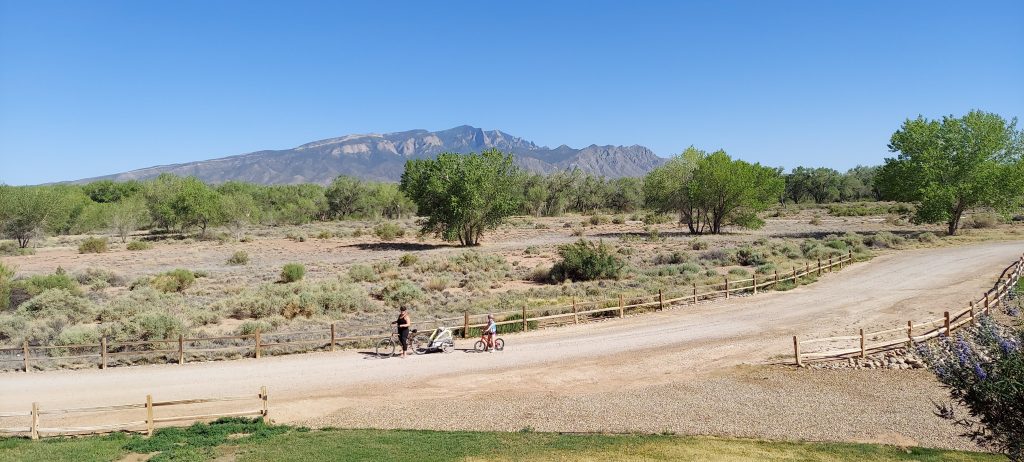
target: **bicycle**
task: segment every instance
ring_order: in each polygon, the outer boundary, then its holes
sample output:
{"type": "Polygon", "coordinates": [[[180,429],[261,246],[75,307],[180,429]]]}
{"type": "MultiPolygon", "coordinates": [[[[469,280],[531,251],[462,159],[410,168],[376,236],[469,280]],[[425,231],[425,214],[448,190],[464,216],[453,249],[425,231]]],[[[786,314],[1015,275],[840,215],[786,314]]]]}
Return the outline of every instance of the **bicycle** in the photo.
{"type": "MultiPolygon", "coordinates": [[[[475,343],[474,348],[476,352],[482,352],[487,351],[487,344],[482,335],[481,337],[482,338],[475,343]]],[[[503,351],[504,347],[504,340],[497,336],[494,340],[494,350],[499,351],[503,351]]]]}
{"type": "MultiPolygon", "coordinates": [[[[393,357],[396,353],[396,349],[400,346],[399,335],[396,329],[389,337],[377,341],[375,352],[379,358],[393,357]]],[[[412,351],[416,354],[421,354],[425,351],[421,346],[423,341],[417,329],[411,329],[408,341],[408,349],[412,351]]]]}

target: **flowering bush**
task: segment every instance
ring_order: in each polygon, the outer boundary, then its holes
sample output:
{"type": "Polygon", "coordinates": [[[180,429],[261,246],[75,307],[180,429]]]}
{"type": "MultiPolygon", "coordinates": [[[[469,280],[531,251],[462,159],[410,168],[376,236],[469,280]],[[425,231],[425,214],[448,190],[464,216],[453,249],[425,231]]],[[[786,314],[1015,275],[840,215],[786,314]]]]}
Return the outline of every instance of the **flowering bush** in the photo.
{"type": "Polygon", "coordinates": [[[991,449],[1001,451],[1014,461],[1024,461],[1024,385],[1024,335],[1024,331],[1001,326],[986,316],[982,316],[978,327],[963,330],[953,338],[942,336],[931,345],[919,344],[919,352],[934,372],[939,381],[949,389],[952,400],[968,410],[969,416],[957,415],[951,405],[937,404],[937,415],[950,420],[965,429],[964,435],[991,449]]]}

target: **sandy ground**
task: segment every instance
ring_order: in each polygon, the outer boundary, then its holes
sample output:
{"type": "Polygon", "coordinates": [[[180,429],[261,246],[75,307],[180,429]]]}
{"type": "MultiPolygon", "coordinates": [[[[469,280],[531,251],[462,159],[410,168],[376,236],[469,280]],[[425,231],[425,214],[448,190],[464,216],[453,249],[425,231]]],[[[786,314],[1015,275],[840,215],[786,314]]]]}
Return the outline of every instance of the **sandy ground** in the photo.
{"type": "MultiPolygon", "coordinates": [[[[1001,270],[1024,252],[1024,242],[1005,242],[889,254],[824,277],[811,286],[597,323],[548,329],[508,337],[506,351],[489,355],[460,351],[401,359],[380,360],[361,352],[347,351],[237,361],[79,371],[57,371],[0,375],[0,411],[23,410],[34,400],[49,408],[136,402],[151,393],[157,400],[253,393],[263,384],[270,389],[272,417],[277,421],[314,425],[456,429],[592,431],[663,431],[787,439],[880,442],[953,448],[974,448],[950,424],[933,416],[931,400],[941,401],[945,393],[925,371],[835,371],[801,370],[779,365],[791,352],[791,335],[819,336],[903,324],[909,319],[928,319],[963,305],[989,287],[1001,270]]],[[[460,349],[471,346],[468,340],[456,343],[460,349]]]]}

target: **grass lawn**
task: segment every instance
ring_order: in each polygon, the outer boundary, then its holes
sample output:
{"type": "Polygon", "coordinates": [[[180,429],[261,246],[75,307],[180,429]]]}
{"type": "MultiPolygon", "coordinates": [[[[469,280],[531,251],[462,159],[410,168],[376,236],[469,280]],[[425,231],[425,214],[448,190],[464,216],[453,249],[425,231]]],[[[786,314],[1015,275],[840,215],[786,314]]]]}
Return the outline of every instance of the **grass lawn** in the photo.
{"type": "Polygon", "coordinates": [[[114,461],[133,454],[153,454],[152,461],[204,461],[218,459],[244,461],[373,461],[406,460],[449,462],[454,461],[506,461],[519,460],[542,461],[646,461],[667,460],[757,461],[772,460],[797,461],[1002,461],[1004,457],[987,454],[861,444],[796,443],[702,437],[688,437],[661,435],[564,435],[547,433],[445,432],[402,430],[312,430],[285,426],[269,426],[257,421],[226,419],[213,424],[160,430],[153,438],[120,435],[82,438],[52,439],[34,442],[23,439],[0,439],[0,461],[114,461]]]}

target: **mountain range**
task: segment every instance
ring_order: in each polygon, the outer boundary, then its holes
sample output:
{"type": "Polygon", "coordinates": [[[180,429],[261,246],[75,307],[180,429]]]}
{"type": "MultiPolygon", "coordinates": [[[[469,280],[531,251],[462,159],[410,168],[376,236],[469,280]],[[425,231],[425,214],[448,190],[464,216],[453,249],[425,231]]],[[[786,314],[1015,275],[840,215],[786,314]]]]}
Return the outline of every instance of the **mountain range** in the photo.
{"type": "Polygon", "coordinates": [[[515,155],[515,162],[527,171],[544,174],[578,169],[586,173],[611,178],[641,176],[665,162],[644,146],[601,146],[593,145],[578,149],[564,145],[551,149],[498,130],[487,130],[466,125],[440,131],[415,130],[383,134],[351,135],[311,142],[291,149],[261,151],[209,160],[158,166],[76,181],[81,183],[103,179],[119,181],[149,179],[164,173],[197,177],[207,182],[216,183],[235,180],[266,184],[329,183],[340,174],[369,180],[397,181],[403,172],[405,161],[411,159],[432,158],[443,152],[470,153],[495,148],[515,155]]]}

